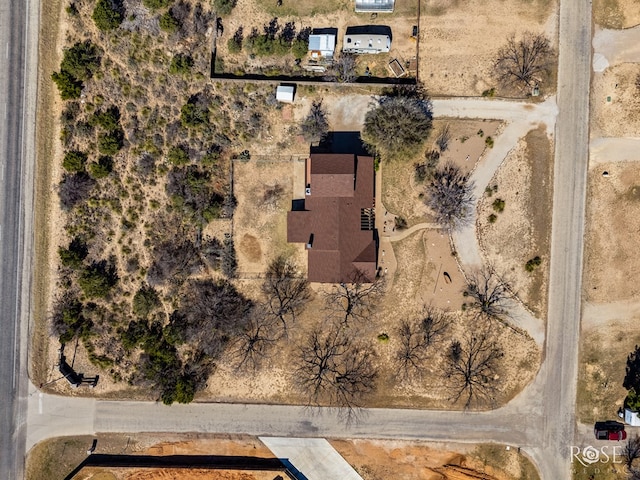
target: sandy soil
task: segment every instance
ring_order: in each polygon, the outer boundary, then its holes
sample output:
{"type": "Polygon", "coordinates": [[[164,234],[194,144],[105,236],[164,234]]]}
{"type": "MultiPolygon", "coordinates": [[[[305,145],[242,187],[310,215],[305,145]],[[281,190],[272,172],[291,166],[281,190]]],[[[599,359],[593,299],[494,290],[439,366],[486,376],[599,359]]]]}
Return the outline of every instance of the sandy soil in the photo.
{"type": "Polygon", "coordinates": [[[640,259],[637,254],[637,233],[640,228],[640,165],[633,163],[603,164],[589,171],[589,196],[585,252],[584,292],[586,301],[597,302],[627,300],[637,297],[640,292],[637,273],[640,268],[640,259]],[[610,173],[609,177],[601,176],[604,169],[610,173]]]}
{"type": "Polygon", "coordinates": [[[549,246],[551,230],[553,147],[542,127],[530,132],[510,153],[492,180],[491,184],[492,190],[485,193],[478,206],[478,226],[480,245],[486,259],[512,286],[520,299],[533,310],[538,317],[546,317],[546,293],[548,286],[549,246]],[[528,273],[524,267],[527,261],[539,255],[543,262],[534,272],[528,273]],[[503,200],[505,204],[503,213],[498,213],[492,205],[498,199],[503,200]],[[489,215],[494,215],[498,218],[493,224],[489,220],[489,215]]]}
{"type": "MultiPolygon", "coordinates": [[[[527,459],[515,450],[508,451],[502,446],[449,444],[401,441],[330,440],[332,445],[358,472],[366,480],[385,480],[391,478],[401,478],[405,480],[496,480],[538,479],[527,459]]],[[[165,456],[172,455],[210,455],[273,458],[271,451],[256,437],[235,435],[166,435],[140,434],[128,435],[110,434],[97,436],[97,453],[110,454],[165,456]]],[[[74,478],[86,480],[276,480],[279,472],[184,469],[153,469],[84,467],[74,478]]],[[[86,448],[91,444],[93,437],[55,438],[37,446],[29,452],[27,463],[27,480],[61,478],[86,457],[86,448]]]]}
{"type": "Polygon", "coordinates": [[[640,3],[636,0],[593,0],[593,13],[594,21],[599,25],[608,28],[628,28],[640,24],[640,3]]]}
{"type": "MultiPolygon", "coordinates": [[[[419,77],[432,95],[480,95],[483,91],[496,86],[491,76],[491,70],[497,50],[503,45],[509,35],[526,31],[546,34],[552,41],[553,46],[557,44],[557,2],[553,0],[536,0],[532,1],[512,0],[505,2],[501,0],[433,0],[421,9],[421,32],[419,58],[419,77]]],[[[550,86],[548,92],[543,86],[542,95],[552,92],[555,87],[550,86]]]]}
{"type": "Polygon", "coordinates": [[[640,342],[640,334],[637,330],[637,326],[640,316],[626,314],[614,320],[607,321],[606,328],[588,328],[583,331],[581,339],[580,358],[578,370],[578,380],[577,409],[578,417],[581,422],[588,423],[605,418],[615,418],[618,410],[622,404],[627,393],[622,384],[625,374],[625,368],[627,356],[640,342]]]}
{"type": "Polygon", "coordinates": [[[640,74],[640,64],[625,63],[608,68],[602,73],[594,73],[592,82],[591,105],[591,138],[604,137],[640,137],[640,98],[636,84],[636,80],[640,74]]]}

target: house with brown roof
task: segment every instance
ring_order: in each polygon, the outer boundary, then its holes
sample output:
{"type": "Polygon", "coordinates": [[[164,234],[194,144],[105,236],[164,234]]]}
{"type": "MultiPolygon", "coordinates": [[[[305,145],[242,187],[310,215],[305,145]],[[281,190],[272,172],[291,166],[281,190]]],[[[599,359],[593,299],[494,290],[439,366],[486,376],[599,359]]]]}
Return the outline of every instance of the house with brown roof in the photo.
{"type": "Polygon", "coordinates": [[[294,207],[287,216],[287,241],[295,243],[304,243],[308,252],[308,278],[311,282],[334,283],[349,283],[354,281],[371,282],[375,281],[377,266],[377,249],[374,213],[374,163],[372,157],[347,154],[311,154],[306,165],[306,191],[304,200],[293,200],[294,207]]]}

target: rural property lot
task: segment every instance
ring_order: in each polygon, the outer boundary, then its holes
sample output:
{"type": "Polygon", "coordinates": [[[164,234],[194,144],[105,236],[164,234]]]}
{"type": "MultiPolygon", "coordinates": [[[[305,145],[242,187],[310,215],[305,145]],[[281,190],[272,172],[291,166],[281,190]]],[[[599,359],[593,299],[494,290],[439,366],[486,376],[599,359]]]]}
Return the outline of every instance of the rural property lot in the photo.
{"type": "MultiPolygon", "coordinates": [[[[497,51],[511,34],[518,35],[526,31],[545,34],[557,50],[557,0],[514,0],[506,2],[499,0],[430,0],[421,9],[421,37],[419,57],[419,77],[432,95],[455,95],[466,96],[479,95],[484,91],[497,86],[491,74],[491,70],[497,51]]],[[[552,86],[546,89],[543,85],[541,92],[544,95],[550,93],[556,87],[552,86]]]]}

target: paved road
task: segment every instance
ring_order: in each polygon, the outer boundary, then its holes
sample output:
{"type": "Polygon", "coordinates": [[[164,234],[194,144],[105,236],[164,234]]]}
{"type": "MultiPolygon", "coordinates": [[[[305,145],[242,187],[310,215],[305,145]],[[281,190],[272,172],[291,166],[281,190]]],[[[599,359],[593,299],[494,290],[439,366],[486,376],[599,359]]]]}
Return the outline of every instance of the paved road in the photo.
{"type": "Polygon", "coordinates": [[[26,351],[29,299],[29,282],[30,240],[32,232],[30,215],[25,216],[25,209],[32,209],[32,189],[30,183],[33,177],[33,109],[30,102],[34,97],[35,81],[26,82],[35,71],[35,50],[27,43],[28,29],[37,28],[37,23],[27,23],[38,16],[29,16],[29,2],[1,0],[0,7],[0,144],[2,149],[0,160],[0,267],[0,372],[0,479],[21,479],[23,475],[26,431],[27,384],[26,375],[26,351]]]}

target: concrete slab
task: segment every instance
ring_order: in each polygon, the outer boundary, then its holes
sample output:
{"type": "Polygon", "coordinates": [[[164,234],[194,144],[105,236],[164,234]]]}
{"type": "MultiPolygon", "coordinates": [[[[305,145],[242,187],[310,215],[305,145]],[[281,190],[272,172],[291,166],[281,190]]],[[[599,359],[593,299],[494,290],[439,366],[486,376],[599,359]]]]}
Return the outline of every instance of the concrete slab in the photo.
{"type": "Polygon", "coordinates": [[[325,439],[311,438],[291,438],[269,437],[258,437],[279,459],[287,461],[308,480],[362,480],[362,478],[325,439]]]}

